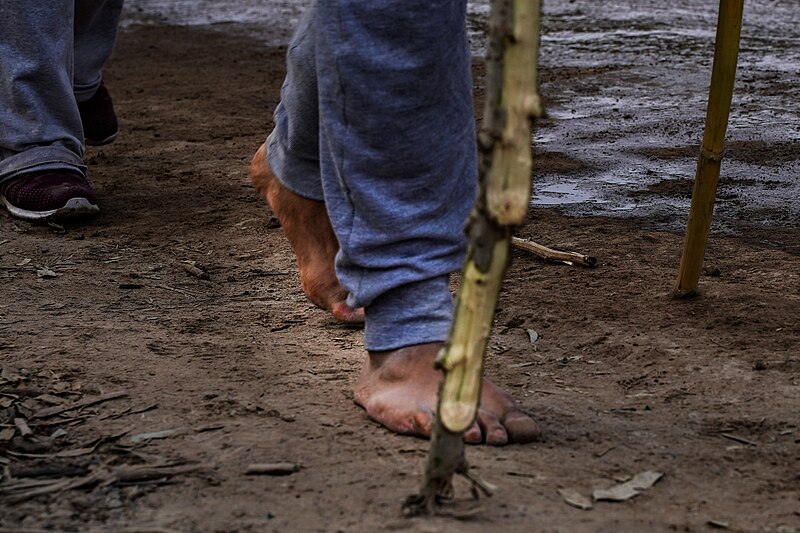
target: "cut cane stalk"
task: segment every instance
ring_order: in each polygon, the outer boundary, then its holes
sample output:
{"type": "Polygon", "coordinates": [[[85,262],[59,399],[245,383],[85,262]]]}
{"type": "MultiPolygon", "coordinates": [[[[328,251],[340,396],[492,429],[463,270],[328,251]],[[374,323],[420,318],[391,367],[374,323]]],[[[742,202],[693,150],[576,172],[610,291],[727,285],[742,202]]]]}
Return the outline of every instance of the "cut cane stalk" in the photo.
{"type": "Polygon", "coordinates": [[[506,235],[494,243],[489,269],[484,273],[471,257],[465,265],[448,346],[442,352],[437,362],[439,367],[446,373],[440,392],[438,418],[450,433],[462,433],[470,427],[475,418],[479,401],[483,358],[491,327],[502,280],[508,261],[509,239],[506,235]]]}
{"type": "Polygon", "coordinates": [[[511,229],[523,221],[530,201],[532,161],[531,146],[531,119],[542,114],[537,84],[540,2],[535,0],[501,0],[492,3],[489,49],[487,53],[487,95],[483,127],[479,139],[481,154],[481,188],[470,224],[470,244],[458,298],[449,342],[439,359],[439,365],[446,373],[440,393],[438,415],[445,429],[453,433],[462,433],[474,422],[479,400],[483,358],[503,276],[507,267],[511,229]]]}
{"type": "Polygon", "coordinates": [[[704,135],[697,167],[687,228],[678,276],[674,288],[674,296],[681,297],[695,293],[701,273],[711,223],[716,191],[718,182],[736,72],[743,10],[743,0],[720,0],[715,50],[704,135]]]}
{"type": "Polygon", "coordinates": [[[484,355],[502,281],[507,268],[512,228],[523,221],[530,200],[531,186],[531,120],[542,115],[537,80],[541,0],[493,0],[486,60],[486,101],[483,124],[478,136],[480,185],[479,195],[469,223],[470,242],[458,296],[449,340],[437,359],[437,365],[444,373],[424,481],[420,493],[407,499],[404,508],[408,514],[434,513],[439,502],[452,496],[452,477],[458,472],[473,483],[473,492],[491,493],[491,485],[480,480],[469,471],[464,452],[463,433],[474,423],[480,397],[484,355]]]}
{"type": "MultiPolygon", "coordinates": [[[[487,100],[484,112],[485,130],[495,138],[499,132],[501,137],[495,140],[486,179],[486,213],[500,225],[518,225],[523,222],[530,200],[532,166],[530,117],[542,117],[540,97],[537,90],[540,2],[528,0],[492,2],[492,9],[501,12],[490,29],[502,32],[505,41],[502,53],[501,83],[490,91],[487,71],[487,100]],[[490,95],[499,99],[495,102],[489,102],[490,95]]],[[[493,60],[487,52],[487,61],[493,60]]]]}

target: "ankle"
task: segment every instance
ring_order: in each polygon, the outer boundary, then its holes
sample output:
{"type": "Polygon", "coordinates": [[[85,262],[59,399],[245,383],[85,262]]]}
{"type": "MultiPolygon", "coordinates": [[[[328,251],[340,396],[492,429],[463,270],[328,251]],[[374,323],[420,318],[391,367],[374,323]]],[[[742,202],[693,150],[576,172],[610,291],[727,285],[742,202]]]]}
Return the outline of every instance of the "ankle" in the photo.
{"type": "Polygon", "coordinates": [[[369,351],[365,370],[382,380],[393,381],[423,372],[427,373],[434,369],[435,360],[444,344],[440,342],[433,342],[403,347],[395,350],[381,351],[369,351]]]}

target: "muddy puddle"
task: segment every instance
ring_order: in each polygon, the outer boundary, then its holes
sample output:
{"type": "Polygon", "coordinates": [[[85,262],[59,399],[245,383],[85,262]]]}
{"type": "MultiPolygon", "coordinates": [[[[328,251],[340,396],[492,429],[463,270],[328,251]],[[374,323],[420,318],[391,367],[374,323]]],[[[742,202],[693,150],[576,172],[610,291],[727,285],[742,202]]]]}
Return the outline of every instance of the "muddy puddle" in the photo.
{"type": "MultiPolygon", "coordinates": [[[[578,160],[584,166],[580,172],[563,173],[543,167],[536,180],[534,205],[559,205],[568,214],[646,217],[674,229],[684,226],[705,114],[716,21],[716,4],[693,2],[549,2],[543,22],[543,93],[550,101],[550,119],[541,124],[534,141],[538,149],[578,160]]],[[[800,5],[790,2],[746,3],[738,72],[716,209],[717,229],[729,229],[740,221],[797,225],[800,206],[796,199],[800,190],[800,125],[796,103],[800,94],[800,32],[795,22],[800,19],[800,5]]]]}
{"type": "MultiPolygon", "coordinates": [[[[533,139],[538,153],[532,206],[559,207],[565,214],[640,217],[656,227],[681,231],[686,221],[696,160],[703,128],[717,13],[716,3],[687,0],[666,3],[649,0],[598,2],[586,0],[548,0],[545,4],[542,44],[542,92],[548,104],[549,118],[539,124],[533,139]]],[[[739,224],[800,225],[800,118],[797,106],[800,94],[800,4],[790,0],[746,4],[738,73],[715,213],[715,231],[734,231],[739,224]]],[[[221,31],[249,36],[271,46],[286,44],[308,0],[167,1],[163,0],[128,0],[125,24],[169,24],[213,27],[221,31]]],[[[469,28],[475,57],[482,56],[489,2],[480,1],[469,3],[469,28]]]]}

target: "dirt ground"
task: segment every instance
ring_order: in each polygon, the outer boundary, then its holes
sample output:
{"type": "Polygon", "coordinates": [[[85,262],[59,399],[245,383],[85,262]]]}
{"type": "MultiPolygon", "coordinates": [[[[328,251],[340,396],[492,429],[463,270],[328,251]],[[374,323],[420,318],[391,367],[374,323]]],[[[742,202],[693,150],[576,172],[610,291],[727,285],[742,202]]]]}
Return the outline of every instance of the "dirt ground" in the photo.
{"type": "MultiPolygon", "coordinates": [[[[542,442],[501,448],[469,447],[466,453],[476,472],[499,488],[474,517],[404,518],[399,511],[402,500],[417,489],[429,443],[392,434],[369,421],[352,400],[351,387],[364,355],[361,330],[339,324],[304,300],[289,247],[246,178],[247,162],[268,131],[282,80],[284,50],[215,32],[166,27],[125,30],[105,77],[121,116],[122,134],[111,146],[89,149],[87,159],[101,202],[102,215],[84,226],[32,226],[0,215],[0,531],[236,532],[241,531],[487,531],[607,532],[630,531],[800,531],[800,231],[796,223],[738,219],[737,231],[711,237],[700,297],[677,301],[668,296],[680,261],[681,236],[660,219],[567,218],[554,209],[536,208],[518,234],[552,246],[589,253],[600,259],[597,269],[545,263],[519,252],[515,255],[502,296],[488,356],[487,374],[505,387],[544,427],[542,442]],[[664,475],[652,488],[623,503],[596,502],[590,511],[567,505],[558,490],[571,489],[587,497],[649,469],[664,475]],[[284,476],[245,475],[250,463],[289,462],[301,468],[284,476]]],[[[550,94],[590,91],[584,72],[544,71],[550,94]]],[[[537,175],[587,171],[576,159],[551,149],[537,159],[537,175]]],[[[641,194],[686,196],[689,185],[672,182],[641,194]]],[[[470,493],[459,483],[457,497],[467,499],[470,493]]]]}

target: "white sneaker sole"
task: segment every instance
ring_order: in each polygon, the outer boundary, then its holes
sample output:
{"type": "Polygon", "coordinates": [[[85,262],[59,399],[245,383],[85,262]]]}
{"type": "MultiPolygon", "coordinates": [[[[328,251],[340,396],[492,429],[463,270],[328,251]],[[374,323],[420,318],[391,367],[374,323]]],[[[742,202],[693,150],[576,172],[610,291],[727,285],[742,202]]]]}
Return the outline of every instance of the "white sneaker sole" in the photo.
{"type": "Polygon", "coordinates": [[[63,207],[57,209],[46,211],[32,211],[23,209],[15,206],[9,203],[4,196],[0,196],[6,208],[13,217],[30,221],[67,220],[82,218],[98,214],[100,210],[96,204],[91,203],[88,199],[81,197],[69,199],[63,207]]]}
{"type": "Polygon", "coordinates": [[[119,133],[119,130],[108,137],[104,138],[106,139],[98,140],[84,139],[84,145],[89,146],[101,146],[110,143],[115,140],[119,133]]]}

